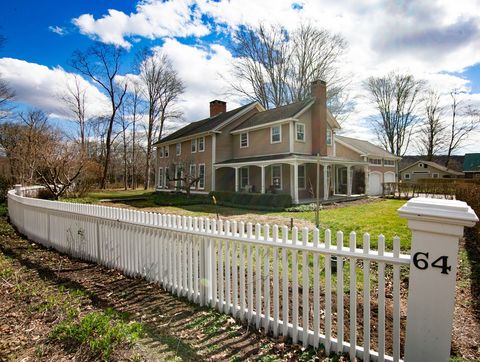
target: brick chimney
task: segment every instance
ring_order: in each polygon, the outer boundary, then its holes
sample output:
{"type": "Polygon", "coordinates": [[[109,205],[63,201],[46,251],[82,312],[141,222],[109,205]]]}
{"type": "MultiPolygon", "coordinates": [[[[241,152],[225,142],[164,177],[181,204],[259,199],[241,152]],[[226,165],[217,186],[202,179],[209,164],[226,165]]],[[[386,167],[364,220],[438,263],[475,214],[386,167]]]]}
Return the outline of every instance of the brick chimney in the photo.
{"type": "Polygon", "coordinates": [[[327,126],[327,116],[326,93],[326,82],[320,80],[311,81],[311,96],[315,101],[312,107],[312,152],[315,156],[318,152],[322,156],[327,156],[326,134],[327,126]]]}
{"type": "Polygon", "coordinates": [[[226,102],[219,100],[214,100],[210,102],[210,117],[213,117],[221,113],[225,113],[226,111],[226,102]]]}

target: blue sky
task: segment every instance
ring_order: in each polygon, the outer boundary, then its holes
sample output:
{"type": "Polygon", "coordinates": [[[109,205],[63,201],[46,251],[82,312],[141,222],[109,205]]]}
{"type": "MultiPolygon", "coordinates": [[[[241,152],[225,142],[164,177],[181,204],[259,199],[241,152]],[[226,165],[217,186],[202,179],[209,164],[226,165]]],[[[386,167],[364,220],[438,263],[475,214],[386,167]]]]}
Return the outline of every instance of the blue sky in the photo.
{"type": "MultiPolygon", "coordinates": [[[[156,47],[172,59],[187,87],[182,104],[185,121],[192,121],[208,114],[208,102],[215,98],[225,98],[230,109],[240,104],[245,100],[227,94],[232,56],[228,46],[229,34],[239,26],[247,24],[254,25],[261,21],[267,23],[280,23],[288,29],[294,29],[299,23],[307,21],[343,36],[349,44],[348,52],[342,60],[342,71],[351,78],[350,95],[355,104],[354,110],[344,124],[344,134],[370,140],[376,139],[367,126],[369,116],[376,111],[366,100],[361,84],[368,76],[384,74],[392,70],[408,71],[420,78],[425,79],[448,99],[448,92],[455,87],[464,91],[465,102],[480,106],[480,8],[477,0],[439,1],[428,0],[402,1],[305,0],[301,1],[275,0],[224,0],[128,1],[124,0],[68,1],[50,0],[38,1],[25,0],[5,2],[2,6],[2,19],[0,31],[8,40],[0,53],[0,72],[16,91],[18,102],[24,107],[40,107],[59,121],[66,117],[57,99],[72,71],[67,64],[74,49],[86,49],[94,39],[124,47],[130,59],[140,47],[156,47]]],[[[92,112],[102,109],[102,95],[86,79],[92,112]]],[[[463,151],[479,151],[474,144],[478,134],[473,136],[463,151]]],[[[180,126],[172,123],[171,128],[180,126]]]]}

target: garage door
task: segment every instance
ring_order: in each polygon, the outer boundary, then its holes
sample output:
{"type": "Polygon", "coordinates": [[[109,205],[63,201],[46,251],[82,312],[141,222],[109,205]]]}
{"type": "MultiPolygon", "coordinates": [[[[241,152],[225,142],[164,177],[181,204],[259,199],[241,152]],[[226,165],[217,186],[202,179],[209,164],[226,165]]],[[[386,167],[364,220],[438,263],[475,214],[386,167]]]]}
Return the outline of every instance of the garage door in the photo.
{"type": "Polygon", "coordinates": [[[395,182],[395,174],[392,172],[388,172],[384,173],[384,182],[386,183],[391,182],[395,182]]]}
{"type": "Polygon", "coordinates": [[[382,193],[381,178],[381,174],[377,173],[369,173],[369,185],[368,194],[371,195],[381,195],[382,193]]]}

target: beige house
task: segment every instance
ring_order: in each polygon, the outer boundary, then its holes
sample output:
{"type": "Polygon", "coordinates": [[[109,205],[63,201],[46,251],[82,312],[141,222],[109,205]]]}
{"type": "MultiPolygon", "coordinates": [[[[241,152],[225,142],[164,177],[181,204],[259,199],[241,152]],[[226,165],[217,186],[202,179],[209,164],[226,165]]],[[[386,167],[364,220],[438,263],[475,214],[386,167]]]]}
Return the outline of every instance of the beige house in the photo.
{"type": "Polygon", "coordinates": [[[405,182],[414,182],[420,179],[437,178],[453,178],[464,177],[464,173],[449,169],[435,162],[420,160],[404,168],[399,171],[400,179],[405,182]]]}
{"type": "Polygon", "coordinates": [[[382,193],[382,183],[396,181],[396,169],[399,158],[366,141],[336,135],[341,127],[326,107],[326,84],[322,80],[311,83],[312,96],[305,100],[266,111],[259,103],[254,102],[227,112],[225,102],[217,100],[210,102],[210,117],[190,124],[165,137],[156,144],[157,153],[156,183],[158,192],[175,189],[175,185],[168,179],[172,172],[179,175],[186,172],[199,176],[200,180],[192,192],[227,191],[264,193],[269,192],[290,193],[294,203],[309,202],[316,196],[318,174],[319,196],[325,200],[335,196],[378,195],[382,193]]]}

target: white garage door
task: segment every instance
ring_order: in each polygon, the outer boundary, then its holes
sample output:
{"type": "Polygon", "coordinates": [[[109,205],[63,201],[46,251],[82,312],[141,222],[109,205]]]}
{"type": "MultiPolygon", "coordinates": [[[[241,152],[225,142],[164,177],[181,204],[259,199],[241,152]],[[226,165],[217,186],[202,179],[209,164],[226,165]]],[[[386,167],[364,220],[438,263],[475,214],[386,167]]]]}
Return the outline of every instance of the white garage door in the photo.
{"type": "Polygon", "coordinates": [[[386,183],[391,182],[395,182],[395,174],[392,172],[388,172],[384,173],[384,182],[386,183]]]}
{"type": "Polygon", "coordinates": [[[381,178],[381,174],[377,173],[369,173],[369,185],[368,194],[371,195],[378,195],[382,194],[381,178]]]}

